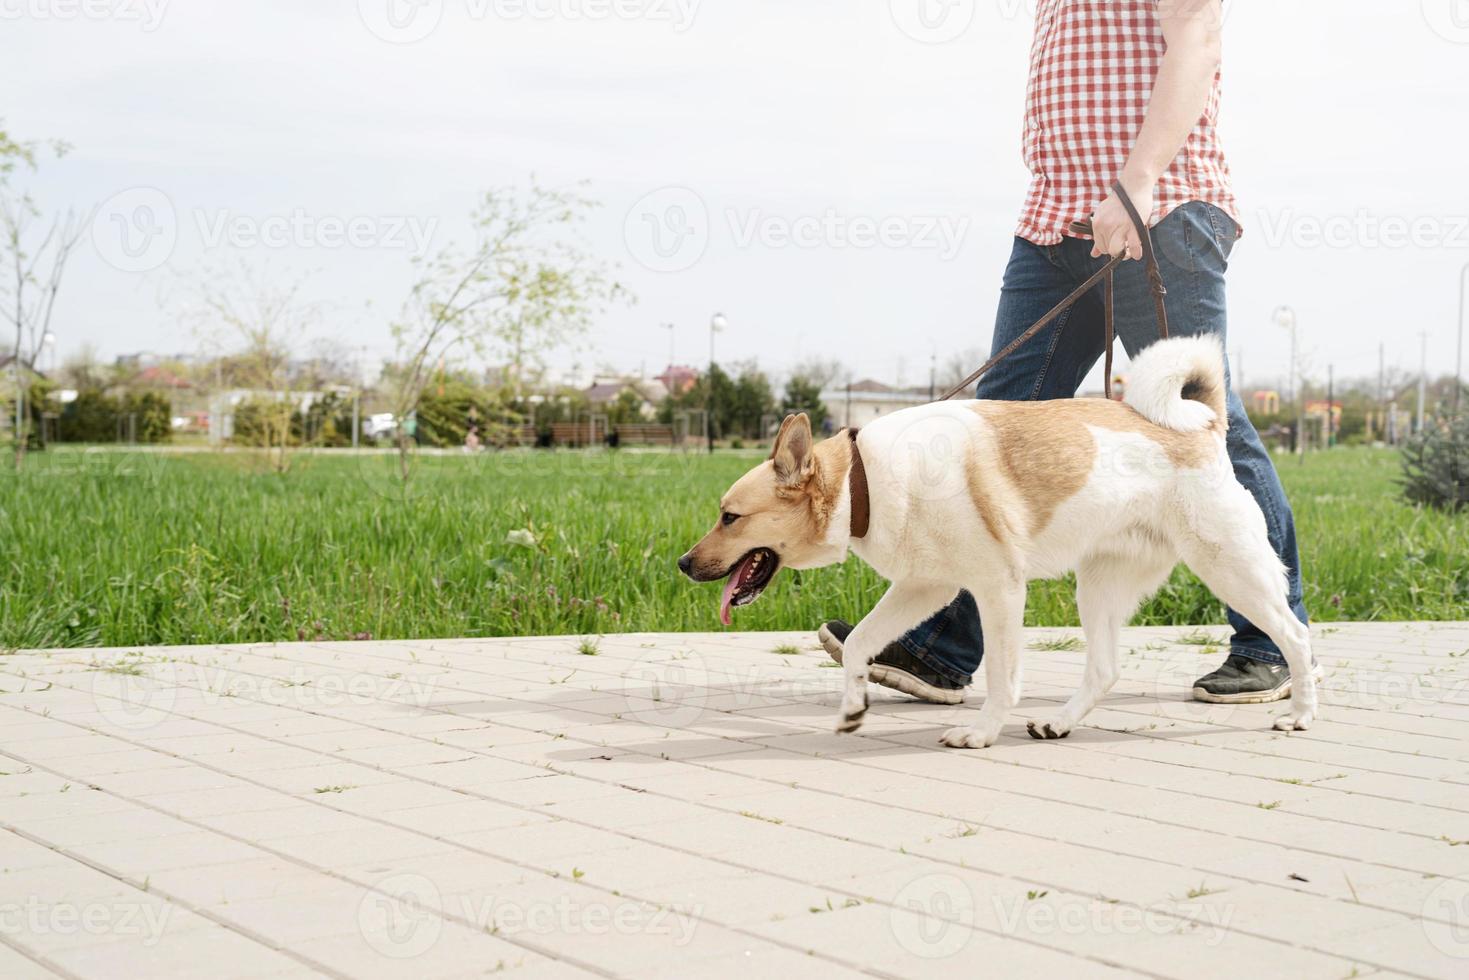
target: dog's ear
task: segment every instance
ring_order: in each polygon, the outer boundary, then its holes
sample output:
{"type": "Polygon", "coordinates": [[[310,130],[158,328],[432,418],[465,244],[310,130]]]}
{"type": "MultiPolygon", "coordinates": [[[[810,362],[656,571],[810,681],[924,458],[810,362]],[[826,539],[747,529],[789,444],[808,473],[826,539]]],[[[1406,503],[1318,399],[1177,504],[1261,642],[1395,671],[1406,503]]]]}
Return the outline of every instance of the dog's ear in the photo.
{"type": "Polygon", "coordinates": [[[803,483],[810,475],[814,466],[813,451],[813,437],[809,418],[804,412],[797,415],[788,415],[783,422],[774,443],[771,456],[777,478],[784,485],[796,485],[803,483]]]}

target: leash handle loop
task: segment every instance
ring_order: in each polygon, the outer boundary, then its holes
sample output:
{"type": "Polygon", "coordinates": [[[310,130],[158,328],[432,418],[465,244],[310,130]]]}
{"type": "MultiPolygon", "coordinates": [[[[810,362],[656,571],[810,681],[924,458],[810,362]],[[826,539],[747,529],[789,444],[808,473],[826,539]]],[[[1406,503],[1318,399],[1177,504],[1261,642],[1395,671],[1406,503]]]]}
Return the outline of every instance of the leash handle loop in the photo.
{"type": "MultiPolygon", "coordinates": [[[[970,387],[1023,344],[1065,312],[1099,282],[1105,280],[1103,300],[1104,310],[1105,367],[1104,389],[1107,397],[1111,399],[1113,346],[1115,335],[1113,315],[1113,269],[1126,259],[1125,255],[1110,257],[1102,267],[1026,330],[961,382],[949,389],[938,401],[948,400],[970,387]]],[[[1169,329],[1164,298],[1167,292],[1157,260],[1148,226],[1119,181],[1113,181],[1111,186],[1139,233],[1147,276],[1153,297],[1160,339],[1168,339],[1169,329]]],[[[1070,229],[1073,233],[1087,235],[1093,234],[1090,220],[1083,219],[1072,222],[1070,229]]]]}

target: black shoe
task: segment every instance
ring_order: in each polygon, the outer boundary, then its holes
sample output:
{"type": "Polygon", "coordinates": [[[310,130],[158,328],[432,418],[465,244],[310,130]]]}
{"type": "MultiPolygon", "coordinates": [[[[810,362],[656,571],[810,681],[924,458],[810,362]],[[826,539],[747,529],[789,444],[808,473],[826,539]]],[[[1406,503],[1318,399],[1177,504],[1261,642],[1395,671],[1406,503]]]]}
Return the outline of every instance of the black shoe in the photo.
{"type": "MultiPolygon", "coordinates": [[[[869,678],[874,682],[919,699],[937,704],[954,705],[964,702],[964,686],[937,675],[898,643],[891,643],[881,652],[869,668],[869,678]]],[[[837,663],[841,665],[844,643],[854,627],[844,621],[835,620],[824,623],[817,634],[826,651],[837,663]]]]}
{"type": "MultiPolygon", "coordinates": [[[[1230,654],[1220,668],[1195,681],[1192,694],[1195,700],[1213,703],[1264,703],[1286,699],[1291,693],[1291,678],[1289,668],[1283,664],[1271,664],[1237,654],[1230,654]]],[[[1314,676],[1320,681],[1323,672],[1317,664],[1313,669],[1314,676]]]]}

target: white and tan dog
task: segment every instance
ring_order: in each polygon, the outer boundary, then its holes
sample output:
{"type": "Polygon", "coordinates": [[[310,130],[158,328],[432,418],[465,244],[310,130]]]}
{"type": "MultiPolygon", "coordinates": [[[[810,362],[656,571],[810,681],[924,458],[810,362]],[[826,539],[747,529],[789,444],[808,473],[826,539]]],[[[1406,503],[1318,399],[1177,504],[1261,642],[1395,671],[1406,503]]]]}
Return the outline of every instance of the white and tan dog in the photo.
{"type": "Polygon", "coordinates": [[[1021,695],[1022,628],[1027,581],[1074,572],[1087,652],[1084,681],[1057,715],[1028,725],[1035,737],[1065,738],[1117,681],[1119,631],[1181,559],[1222,599],[1261,628],[1283,651],[1292,675],[1290,713],[1276,721],[1277,729],[1307,729],[1318,709],[1308,632],[1288,607],[1284,568],[1268,542],[1265,520],[1253,498],[1236,480],[1225,450],[1225,387],[1221,346],[1212,338],[1186,337],[1159,341],[1134,360],[1124,403],[1089,398],[1034,402],[948,401],[900,411],[815,445],[806,415],[785,418],[770,458],[738,480],[722,499],[719,522],[678,564],[696,582],[726,578],[720,617],[728,625],[730,608],[754,601],[781,567],[810,568],[841,562],[850,549],[891,582],[889,590],[844,642],[845,687],[837,731],[857,730],[866,711],[868,666],[884,647],[949,603],[961,588],[972,593],[982,614],[986,697],[973,726],[949,729],[940,740],[953,747],[981,748],[993,744],[1021,695]],[[853,520],[868,503],[871,521],[853,520]]]}

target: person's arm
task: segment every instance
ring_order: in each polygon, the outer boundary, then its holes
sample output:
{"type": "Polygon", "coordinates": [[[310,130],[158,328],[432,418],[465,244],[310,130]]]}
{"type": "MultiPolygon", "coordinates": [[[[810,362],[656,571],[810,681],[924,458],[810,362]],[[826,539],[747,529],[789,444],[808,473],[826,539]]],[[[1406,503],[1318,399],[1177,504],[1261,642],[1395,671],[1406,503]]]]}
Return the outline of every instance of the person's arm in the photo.
{"type": "MultiPolygon", "coordinates": [[[[1154,187],[1204,112],[1221,59],[1222,0],[1158,0],[1158,15],[1166,44],[1145,119],[1122,173],[1117,178],[1146,222],[1151,212],[1154,187]]],[[[1094,243],[1092,256],[1123,254],[1135,259],[1141,258],[1141,239],[1116,194],[1110,192],[1092,216],[1094,243]]]]}

